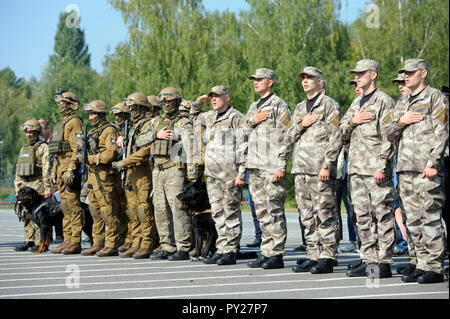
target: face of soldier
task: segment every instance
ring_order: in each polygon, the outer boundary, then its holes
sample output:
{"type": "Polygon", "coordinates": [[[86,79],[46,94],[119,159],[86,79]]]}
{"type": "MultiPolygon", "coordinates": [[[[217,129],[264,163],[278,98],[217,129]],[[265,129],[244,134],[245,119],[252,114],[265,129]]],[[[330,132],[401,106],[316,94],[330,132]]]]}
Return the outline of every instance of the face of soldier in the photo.
{"type": "Polygon", "coordinates": [[[304,91],[306,92],[308,96],[312,95],[312,96],[316,94],[320,89],[320,85],[321,81],[319,77],[308,75],[306,74],[302,76],[302,86],[304,91]]]}
{"type": "Polygon", "coordinates": [[[398,85],[399,90],[401,94],[402,95],[406,95],[410,93],[412,91],[405,85],[407,84],[403,81],[404,82],[399,82],[398,85]]]}
{"type": "Polygon", "coordinates": [[[29,130],[25,131],[25,133],[27,140],[30,145],[35,143],[38,139],[38,137],[36,131],[27,131],[29,130]]]}
{"type": "Polygon", "coordinates": [[[162,103],[162,108],[163,110],[165,115],[170,116],[177,112],[176,100],[167,100],[165,99],[162,103]]]}
{"type": "Polygon", "coordinates": [[[139,106],[135,104],[129,106],[130,112],[130,116],[132,120],[135,120],[141,117],[141,110],[139,106]]]}
{"type": "Polygon", "coordinates": [[[100,114],[92,112],[89,112],[89,119],[94,127],[101,123],[103,121],[103,117],[100,114]]]}
{"type": "Polygon", "coordinates": [[[427,70],[417,70],[415,71],[406,71],[404,72],[406,85],[411,91],[415,91],[419,86],[424,85],[425,79],[427,75],[427,70]]]}
{"type": "Polygon", "coordinates": [[[355,73],[355,79],[357,83],[357,87],[363,89],[363,91],[367,89],[372,85],[372,81],[376,78],[376,72],[369,70],[367,71],[355,73]]]}
{"type": "Polygon", "coordinates": [[[62,101],[62,100],[58,102],[58,109],[61,115],[67,115],[73,112],[72,110],[66,101],[62,101]]]}
{"type": "Polygon", "coordinates": [[[226,94],[220,95],[216,94],[212,94],[211,97],[211,102],[213,110],[218,111],[216,112],[220,113],[224,112],[227,109],[230,97],[230,96],[226,94]]]}
{"type": "Polygon", "coordinates": [[[254,79],[254,88],[255,92],[262,96],[271,91],[271,88],[273,84],[273,80],[271,80],[268,78],[262,78],[260,79],[254,79]]]}
{"type": "Polygon", "coordinates": [[[125,113],[116,113],[115,116],[115,122],[119,125],[121,125],[125,120],[129,118],[129,114],[125,113]]]}

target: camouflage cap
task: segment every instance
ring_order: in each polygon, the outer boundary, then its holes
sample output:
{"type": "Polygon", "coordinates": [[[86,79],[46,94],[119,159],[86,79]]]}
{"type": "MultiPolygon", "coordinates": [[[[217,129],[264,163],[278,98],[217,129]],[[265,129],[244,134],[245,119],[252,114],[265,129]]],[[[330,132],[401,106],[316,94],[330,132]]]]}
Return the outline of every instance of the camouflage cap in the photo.
{"type": "Polygon", "coordinates": [[[251,80],[257,79],[268,78],[272,80],[274,79],[276,74],[275,73],[273,70],[266,68],[258,68],[260,69],[256,69],[256,73],[253,75],[251,75],[247,78],[251,80]]]}
{"type": "Polygon", "coordinates": [[[355,69],[350,70],[349,73],[355,73],[364,72],[370,70],[378,72],[379,68],[379,64],[377,61],[368,59],[364,59],[359,61],[358,61],[355,69]]]}
{"type": "Polygon", "coordinates": [[[398,78],[393,79],[392,81],[393,83],[398,82],[405,82],[405,78],[404,73],[399,73],[397,77],[398,78]]]}
{"type": "Polygon", "coordinates": [[[230,95],[228,87],[221,85],[220,86],[216,86],[212,88],[210,92],[209,91],[208,96],[211,96],[212,94],[223,95],[225,94],[230,95]]]}
{"type": "Polygon", "coordinates": [[[415,71],[421,69],[429,70],[428,69],[428,64],[426,60],[424,59],[409,59],[405,61],[405,64],[403,68],[398,71],[398,73],[401,73],[415,71]]]}
{"type": "Polygon", "coordinates": [[[298,76],[299,78],[305,76],[303,75],[308,75],[318,77],[323,79],[323,72],[319,69],[315,67],[309,66],[308,66],[304,68],[302,72],[298,73],[298,76]]]}

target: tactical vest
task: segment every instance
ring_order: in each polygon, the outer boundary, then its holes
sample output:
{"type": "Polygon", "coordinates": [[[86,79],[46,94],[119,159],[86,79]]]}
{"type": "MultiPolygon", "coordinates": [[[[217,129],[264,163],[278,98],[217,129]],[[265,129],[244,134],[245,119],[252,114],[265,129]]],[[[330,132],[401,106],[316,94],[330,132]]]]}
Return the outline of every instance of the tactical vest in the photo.
{"type": "Polygon", "coordinates": [[[36,151],[39,146],[43,143],[43,141],[39,141],[32,145],[28,145],[23,147],[18,157],[18,161],[16,165],[16,175],[20,177],[38,177],[42,175],[42,168],[36,165],[36,151]]]}
{"type": "Polygon", "coordinates": [[[140,131],[143,125],[149,121],[153,119],[149,117],[145,117],[140,120],[137,123],[135,127],[131,126],[128,130],[128,138],[129,144],[127,150],[127,156],[128,156],[138,151],[138,147],[135,145],[135,141],[137,137],[140,133],[140,131]]]}
{"type": "MultiPolygon", "coordinates": [[[[173,141],[172,139],[168,140],[163,140],[157,139],[152,143],[150,145],[150,154],[156,156],[163,156],[170,157],[173,141]]],[[[170,120],[162,119],[162,121],[160,121],[156,127],[156,132],[159,132],[162,128],[167,127],[167,129],[171,130],[173,131],[175,123],[179,121],[179,120],[185,116],[180,115],[177,115],[174,119],[170,120]]]]}
{"type": "Polygon", "coordinates": [[[99,153],[100,153],[100,151],[98,147],[98,142],[99,138],[104,130],[109,127],[111,127],[115,128],[115,126],[114,125],[110,123],[106,123],[98,129],[96,131],[95,129],[90,132],[87,136],[87,151],[89,155],[95,155],[99,153]]]}
{"type": "Polygon", "coordinates": [[[49,144],[49,152],[51,155],[72,152],[72,150],[69,142],[64,140],[64,130],[65,126],[70,120],[74,118],[79,118],[82,122],[82,119],[76,115],[71,115],[64,121],[57,124],[53,132],[53,139],[49,144]]]}

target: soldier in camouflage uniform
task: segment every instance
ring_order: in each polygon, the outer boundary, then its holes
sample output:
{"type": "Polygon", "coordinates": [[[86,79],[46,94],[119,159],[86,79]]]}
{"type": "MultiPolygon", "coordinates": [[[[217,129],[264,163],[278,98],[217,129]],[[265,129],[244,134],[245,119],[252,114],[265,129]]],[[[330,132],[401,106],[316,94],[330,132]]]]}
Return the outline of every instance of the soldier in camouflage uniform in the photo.
{"type": "MultiPolygon", "coordinates": [[[[27,143],[21,149],[18,158],[18,162],[16,166],[16,173],[14,182],[16,195],[20,188],[25,186],[33,188],[40,194],[48,198],[51,194],[50,156],[47,143],[38,140],[42,132],[42,128],[37,120],[32,119],[27,121],[21,126],[21,130],[26,134],[27,143]]],[[[24,209],[23,213],[25,237],[25,244],[15,248],[16,251],[25,251],[29,249],[34,251],[39,247],[40,239],[40,235],[39,226],[32,221],[28,211],[24,209]]]]}
{"type": "Polygon", "coordinates": [[[96,100],[84,105],[84,110],[89,113],[89,119],[93,127],[87,135],[87,157],[86,164],[88,169],[87,186],[87,195],[89,199],[89,209],[93,219],[93,246],[82,252],[82,255],[89,256],[94,254],[100,257],[111,256],[117,256],[118,220],[116,213],[116,209],[113,209],[113,191],[117,173],[111,168],[111,162],[117,157],[118,149],[116,142],[118,135],[116,128],[106,120],[106,114],[109,112],[105,103],[100,100],[96,100]]]}
{"type": "Polygon", "coordinates": [[[244,154],[252,154],[246,157],[246,169],[250,171],[249,184],[250,192],[255,205],[256,214],[262,231],[262,241],[260,246],[262,254],[260,258],[247,265],[252,268],[276,269],[284,267],[283,258],[287,232],[284,205],[286,194],[286,184],[285,173],[289,152],[287,140],[287,130],[290,125],[291,110],[288,104],[272,92],[272,87],[274,82],[275,72],[269,69],[263,68],[256,70],[256,74],[248,77],[253,81],[255,92],[260,95],[260,99],[251,105],[247,114],[243,120],[243,128],[248,130],[248,141],[244,154]]]}
{"type": "Polygon", "coordinates": [[[186,180],[186,174],[189,180],[194,181],[198,176],[197,167],[193,160],[194,146],[194,139],[192,122],[186,117],[179,114],[179,106],[182,100],[180,92],[173,87],[163,88],[158,96],[161,102],[164,113],[153,119],[147,131],[138,138],[137,144],[140,148],[147,144],[154,159],[153,180],[154,189],[153,202],[155,209],[155,217],[162,249],[159,253],[153,254],[150,258],[156,260],[160,259],[179,260],[189,260],[189,252],[192,243],[191,222],[190,217],[187,213],[187,207],[175,196],[183,191],[186,180]],[[187,155],[185,159],[181,158],[183,152],[187,155]]]}
{"type": "Polygon", "coordinates": [[[218,235],[216,246],[217,250],[214,256],[205,260],[207,264],[227,265],[236,264],[236,257],[242,232],[242,218],[240,208],[240,204],[242,197],[242,191],[241,187],[245,185],[245,163],[239,152],[239,146],[243,144],[239,142],[240,123],[244,115],[229,105],[230,94],[228,88],[224,86],[214,86],[207,95],[199,98],[200,103],[193,103],[189,115],[196,117],[194,128],[198,126],[204,127],[203,135],[197,136],[205,146],[205,172],[207,189],[213,218],[218,235]],[[212,110],[201,113],[202,105],[211,99],[212,110]]]}
{"type": "Polygon", "coordinates": [[[391,277],[392,252],[395,245],[396,235],[393,207],[394,198],[392,177],[394,146],[385,138],[385,128],[391,123],[394,101],[386,94],[376,88],[376,82],[378,75],[378,62],[371,60],[359,60],[355,69],[349,72],[354,73],[357,86],[363,88],[363,96],[355,99],[340,122],[340,130],[344,145],[349,143],[348,170],[351,197],[357,219],[357,227],[358,235],[362,243],[360,249],[361,261],[356,264],[350,265],[346,275],[351,277],[360,276],[366,276],[373,271],[381,278],[391,277]]]}
{"type": "Polygon", "coordinates": [[[153,207],[151,201],[152,185],[150,161],[149,162],[150,146],[137,147],[137,139],[150,124],[151,119],[144,115],[148,111],[149,105],[146,94],[136,92],[127,97],[123,102],[129,107],[131,118],[133,124],[128,134],[128,145],[125,159],[112,163],[113,167],[120,171],[126,169],[127,174],[125,185],[125,192],[127,203],[127,213],[129,218],[140,226],[130,229],[133,237],[132,247],[120,254],[121,257],[128,258],[132,257],[136,259],[148,258],[158,245],[158,235],[155,223],[153,207]]]}
{"type": "Polygon", "coordinates": [[[406,225],[414,244],[417,260],[416,269],[411,273],[402,276],[402,282],[437,283],[443,281],[443,264],[445,257],[445,246],[444,231],[442,223],[442,209],[445,199],[445,194],[442,187],[444,173],[443,154],[448,138],[448,129],[449,107],[448,101],[440,91],[430,87],[425,84],[428,73],[428,62],[423,59],[411,59],[405,61],[405,67],[398,72],[405,74],[405,80],[407,87],[412,91],[404,98],[399,100],[396,105],[393,123],[388,128],[386,134],[393,143],[399,143],[398,150],[398,158],[396,170],[399,182],[399,195],[406,213],[406,225]]]}
{"type": "Polygon", "coordinates": [[[150,105],[149,109],[146,113],[146,116],[152,118],[154,118],[160,114],[161,107],[161,103],[158,97],[154,95],[150,95],[146,97],[150,105]]]}
{"type": "MultiPolygon", "coordinates": [[[[122,253],[131,248],[133,239],[131,230],[139,227],[139,223],[134,221],[128,217],[126,212],[127,208],[126,202],[125,191],[122,187],[121,176],[118,172],[116,172],[112,199],[113,201],[113,208],[116,212],[118,219],[118,233],[119,231],[118,243],[119,247],[117,252],[122,253]]],[[[127,123],[129,132],[132,124],[128,107],[122,101],[113,106],[110,111],[114,115],[115,119],[111,122],[116,128],[119,137],[124,136],[125,128],[125,123],[127,123]]],[[[119,148],[119,152],[116,159],[118,161],[122,159],[125,151],[123,147],[118,145],[116,140],[116,144],[119,148]]]]}
{"type": "Polygon", "coordinates": [[[64,242],[53,250],[52,253],[77,254],[81,252],[81,236],[82,228],[80,195],[81,187],[81,176],[78,172],[80,165],[78,158],[77,141],[81,137],[83,129],[83,121],[79,116],[75,115],[75,111],[79,109],[79,101],[77,96],[71,92],[62,92],[55,96],[55,102],[57,102],[59,111],[62,117],[62,121],[55,126],[53,133],[53,139],[49,144],[49,149],[50,153],[55,155],[53,170],[54,181],[57,185],[61,200],[60,205],[64,214],[63,223],[63,228],[64,242]]]}
{"type": "Polygon", "coordinates": [[[307,95],[307,99],[298,104],[294,112],[289,130],[290,142],[295,144],[293,156],[293,164],[291,172],[294,176],[296,200],[299,208],[301,221],[305,229],[305,235],[307,251],[307,258],[301,261],[293,268],[293,272],[329,273],[333,271],[333,263],[337,258],[338,232],[338,220],[335,196],[336,163],[342,146],[339,134],[339,123],[342,113],[339,104],[322,92],[323,72],[314,67],[306,67],[297,76],[302,78],[302,86],[307,95]]]}

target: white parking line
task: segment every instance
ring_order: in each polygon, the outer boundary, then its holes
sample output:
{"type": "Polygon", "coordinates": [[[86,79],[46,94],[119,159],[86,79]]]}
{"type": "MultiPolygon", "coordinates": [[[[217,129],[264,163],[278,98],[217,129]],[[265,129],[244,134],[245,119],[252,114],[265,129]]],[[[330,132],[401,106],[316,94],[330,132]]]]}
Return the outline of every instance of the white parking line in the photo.
{"type": "Polygon", "coordinates": [[[407,293],[387,294],[381,294],[365,295],[361,295],[347,296],[339,297],[319,298],[315,298],[318,299],[348,299],[363,298],[384,297],[393,297],[404,296],[419,295],[440,294],[444,294],[448,295],[450,291],[437,291],[433,292],[419,292],[407,293]]]}
{"type": "MultiPolygon", "coordinates": [[[[175,289],[210,288],[213,287],[228,287],[237,286],[239,287],[253,285],[266,285],[279,283],[279,281],[262,281],[258,282],[248,282],[230,283],[216,284],[198,285],[180,286],[164,287],[166,286],[158,287],[143,287],[112,289],[83,290],[48,292],[34,293],[16,294],[0,295],[0,298],[35,296],[57,295],[76,294],[98,293],[113,292],[135,291],[150,290],[175,289]]],[[[304,291],[327,290],[363,288],[368,288],[364,285],[359,285],[357,286],[346,286],[324,287],[311,287],[305,288],[283,289],[259,291],[257,292],[258,294],[282,292],[304,291]]],[[[255,290],[242,292],[243,291],[226,293],[222,292],[216,294],[212,293],[204,294],[182,295],[176,295],[152,296],[147,299],[164,298],[169,298],[192,297],[196,296],[229,295],[256,294],[255,290]]],[[[383,287],[395,287],[409,285],[404,283],[385,285],[383,287]]],[[[148,297],[137,298],[140,299],[145,299],[148,297]]],[[[293,283],[298,281],[289,281],[293,283]]]]}

